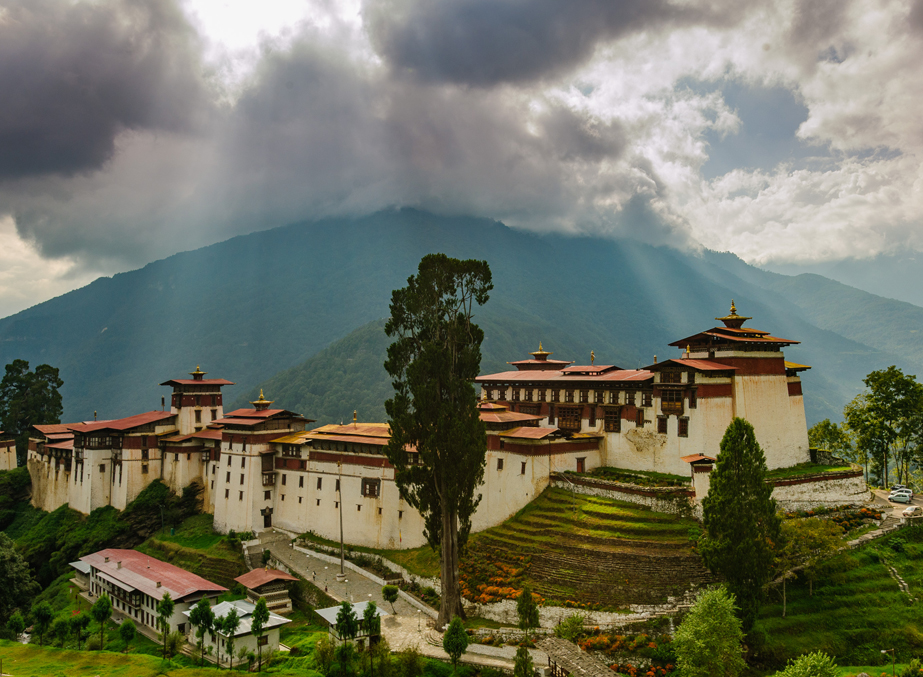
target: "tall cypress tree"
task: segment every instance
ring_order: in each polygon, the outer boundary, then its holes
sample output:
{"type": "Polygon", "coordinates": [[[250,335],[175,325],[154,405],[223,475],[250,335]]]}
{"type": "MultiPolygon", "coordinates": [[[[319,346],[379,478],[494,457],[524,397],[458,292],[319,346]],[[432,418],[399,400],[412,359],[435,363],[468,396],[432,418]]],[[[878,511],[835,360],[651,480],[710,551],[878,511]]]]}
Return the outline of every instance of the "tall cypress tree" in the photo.
{"type": "Polygon", "coordinates": [[[424,521],[424,533],[430,546],[440,552],[442,595],[437,625],[443,627],[456,615],[463,615],[459,582],[459,557],[471,528],[471,518],[481,497],[476,492],[483,479],[486,451],[486,429],[480,419],[473,381],[479,372],[483,331],[473,322],[474,306],[486,303],[492,288],[490,268],[485,261],[452,259],[442,254],[429,254],[421,260],[417,275],[409,278],[407,287],[393,291],[386,333],[395,339],[389,348],[385,369],[393,377],[394,397],[385,403],[391,435],[385,454],[396,469],[396,481],[402,498],[419,511],[424,521]],[[415,448],[415,460],[411,461],[407,448],[415,448]]]}
{"type": "Polygon", "coordinates": [[[749,631],[753,626],[763,595],[763,587],[770,579],[775,549],[780,539],[780,521],[772,495],[772,485],[765,482],[767,471],[765,456],[755,437],[753,426],[742,418],[734,418],[723,437],[715,470],[711,473],[709,493],[702,502],[705,533],[699,544],[699,551],[707,567],[714,573],[723,577],[736,599],[744,630],[749,631]]]}

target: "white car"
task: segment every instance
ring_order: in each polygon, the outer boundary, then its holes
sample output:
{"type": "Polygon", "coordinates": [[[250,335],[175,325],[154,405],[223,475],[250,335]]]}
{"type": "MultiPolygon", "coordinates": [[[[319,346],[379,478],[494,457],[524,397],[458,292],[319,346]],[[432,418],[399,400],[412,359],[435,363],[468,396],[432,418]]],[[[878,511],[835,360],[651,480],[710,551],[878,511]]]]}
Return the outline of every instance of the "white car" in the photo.
{"type": "Polygon", "coordinates": [[[902,511],[902,515],[905,517],[911,517],[920,516],[921,512],[920,506],[909,506],[902,511]]]}
{"type": "Polygon", "coordinates": [[[908,504],[911,502],[912,496],[911,492],[904,492],[900,493],[896,493],[889,495],[888,500],[891,502],[905,503],[908,504]]]}

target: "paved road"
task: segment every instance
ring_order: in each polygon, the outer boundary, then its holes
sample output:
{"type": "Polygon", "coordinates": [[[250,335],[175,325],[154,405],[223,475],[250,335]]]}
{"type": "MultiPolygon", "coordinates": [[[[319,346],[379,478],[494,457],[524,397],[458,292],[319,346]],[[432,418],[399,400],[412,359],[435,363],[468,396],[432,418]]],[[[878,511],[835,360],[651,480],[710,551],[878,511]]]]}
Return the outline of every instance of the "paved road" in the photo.
{"type": "Polygon", "coordinates": [[[902,516],[902,511],[909,505],[914,505],[923,507],[923,494],[915,494],[911,500],[910,504],[894,503],[888,501],[889,490],[876,490],[873,491],[875,506],[882,510],[885,515],[890,514],[899,520],[902,516]]]}

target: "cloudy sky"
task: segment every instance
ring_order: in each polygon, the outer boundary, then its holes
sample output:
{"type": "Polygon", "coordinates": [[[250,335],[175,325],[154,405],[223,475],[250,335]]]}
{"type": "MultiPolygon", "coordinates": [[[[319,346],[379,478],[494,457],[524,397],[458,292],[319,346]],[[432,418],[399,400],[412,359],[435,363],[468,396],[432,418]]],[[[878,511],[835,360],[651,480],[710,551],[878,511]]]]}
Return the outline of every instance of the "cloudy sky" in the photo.
{"type": "Polygon", "coordinates": [[[441,213],[488,216],[521,228],[628,236],[655,243],[729,250],[754,263],[827,261],[923,248],[923,124],[923,0],[261,0],[0,0],[0,316],[106,275],[245,232],[323,216],[365,214],[388,206],[411,205],[441,213]]]}

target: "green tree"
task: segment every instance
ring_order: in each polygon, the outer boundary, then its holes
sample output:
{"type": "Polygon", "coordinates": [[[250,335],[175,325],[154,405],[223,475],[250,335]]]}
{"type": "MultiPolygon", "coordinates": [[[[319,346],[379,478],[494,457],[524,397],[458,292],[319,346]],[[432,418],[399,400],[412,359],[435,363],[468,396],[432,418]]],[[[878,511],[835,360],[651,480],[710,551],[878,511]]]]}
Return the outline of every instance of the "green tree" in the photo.
{"type": "Polygon", "coordinates": [[[528,648],[524,646],[520,646],[517,650],[514,663],[514,677],[534,677],[535,671],[532,658],[528,648]]]}
{"type": "Polygon", "coordinates": [[[753,428],[747,421],[735,417],[723,436],[715,469],[711,474],[709,492],[702,502],[705,533],[698,543],[699,551],[708,569],[724,578],[739,607],[745,632],[752,628],[762,599],[764,585],[769,582],[780,536],[780,521],[772,495],[772,485],[765,482],[767,468],[764,454],[755,437],[753,428]]]}
{"type": "Polygon", "coordinates": [[[776,550],[776,567],[781,579],[783,590],[783,609],[782,616],[786,617],[787,597],[787,580],[791,575],[791,570],[802,565],[810,584],[810,594],[813,595],[813,584],[818,564],[832,556],[842,545],[843,529],[833,522],[828,520],[809,518],[784,521],[781,526],[779,546],[776,550]]]}
{"type": "Polygon", "coordinates": [[[385,403],[391,435],[385,454],[396,469],[396,481],[402,498],[419,511],[424,520],[424,533],[430,546],[440,553],[442,592],[437,625],[444,626],[455,614],[464,617],[459,584],[459,556],[470,532],[472,516],[481,498],[476,492],[483,479],[486,451],[486,431],[479,415],[473,381],[479,373],[483,332],[472,320],[474,304],[484,305],[492,288],[490,268],[485,261],[452,259],[442,254],[430,254],[422,258],[416,276],[409,277],[407,287],[393,291],[389,318],[384,330],[393,340],[384,367],[393,380],[394,396],[385,403]],[[412,463],[407,448],[417,449],[412,463]]]}
{"type": "Polygon", "coordinates": [[[64,647],[70,634],[71,629],[68,619],[63,616],[58,616],[53,621],[50,628],[50,633],[57,643],[59,647],[64,647]]]}
{"type": "Polygon", "coordinates": [[[29,368],[29,362],[18,359],[6,365],[4,377],[0,383],[0,426],[6,432],[15,436],[19,464],[23,465],[27,451],[30,426],[37,424],[60,423],[60,418],[63,412],[62,399],[58,389],[64,384],[59,375],[59,370],[46,364],[38,365],[33,373],[29,368]]]}
{"type": "Polygon", "coordinates": [[[408,646],[396,654],[395,659],[395,672],[398,677],[420,677],[424,674],[425,666],[425,661],[423,656],[415,646],[408,646]]]}
{"type": "Polygon", "coordinates": [[[225,616],[223,620],[223,631],[226,637],[227,654],[229,659],[229,668],[233,670],[233,664],[235,639],[235,635],[240,625],[241,620],[236,608],[230,610],[225,616]]]}
{"type": "Polygon", "coordinates": [[[813,652],[789,661],[785,669],[775,673],[775,677],[836,677],[839,673],[838,667],[832,658],[823,652],[813,652]]]}
{"type": "Polygon", "coordinates": [[[826,450],[842,459],[855,460],[855,450],[852,443],[848,426],[832,423],[829,418],[817,423],[808,430],[809,446],[813,448],[826,450]]]}
{"type": "Polygon", "coordinates": [[[14,542],[4,533],[0,531],[0,589],[4,593],[0,597],[0,619],[8,619],[15,609],[25,608],[40,590],[38,583],[33,579],[30,567],[15,546],[14,542]]]}
{"type": "Polygon", "coordinates": [[[349,640],[353,639],[357,635],[359,626],[359,621],[352,606],[349,602],[345,601],[341,603],[337,616],[335,626],[337,635],[344,643],[349,640]]]}
{"type": "Polygon", "coordinates": [[[40,646],[43,646],[44,636],[50,627],[54,616],[54,612],[50,604],[46,601],[36,603],[32,606],[31,611],[33,626],[33,632],[38,634],[40,646]]]}
{"type": "Polygon", "coordinates": [[[163,650],[163,657],[167,659],[167,643],[170,630],[170,620],[174,614],[175,604],[169,592],[165,592],[162,598],[158,603],[156,607],[157,625],[160,630],[161,634],[163,650]]]}
{"type": "Polygon", "coordinates": [[[399,596],[399,588],[395,585],[385,585],[382,589],[382,595],[384,600],[392,606],[392,612],[396,613],[394,609],[394,604],[397,600],[399,596]]]}
{"type": "Polygon", "coordinates": [[[100,649],[104,648],[105,644],[105,634],[106,626],[111,615],[112,607],[111,601],[108,595],[104,593],[97,600],[91,608],[90,613],[94,620],[99,624],[100,644],[100,649]]]}
{"type": "Polygon", "coordinates": [[[128,650],[129,646],[134,639],[137,633],[136,627],[134,623],[131,619],[125,619],[119,627],[119,636],[125,643],[125,647],[124,651],[128,650]]]}
{"type": "Polygon", "coordinates": [[[539,611],[534,599],[530,588],[525,585],[517,601],[518,624],[520,629],[528,633],[539,625],[539,611]]]}
{"type": "Polygon", "coordinates": [[[22,615],[19,611],[12,614],[6,624],[7,630],[12,633],[14,640],[18,640],[24,631],[26,626],[25,621],[22,615]]]}
{"type": "Polygon", "coordinates": [[[212,631],[215,620],[213,609],[208,599],[203,596],[192,608],[189,616],[190,624],[196,628],[195,634],[198,647],[200,651],[200,665],[204,665],[205,643],[205,635],[212,631]]]}
{"type": "Polygon", "coordinates": [[[265,632],[265,625],[269,620],[269,611],[265,599],[260,597],[257,602],[251,617],[251,630],[253,635],[257,638],[258,656],[258,672],[261,671],[262,651],[261,639],[265,632]]]}
{"type": "Polygon", "coordinates": [[[468,645],[468,636],[465,630],[462,620],[459,616],[454,616],[443,636],[443,648],[449,656],[453,666],[453,671],[457,673],[457,665],[462,655],[466,652],[468,645]]]}
{"type": "MultiPolygon", "coordinates": [[[[373,634],[375,635],[380,634],[379,629],[380,627],[377,606],[374,601],[370,601],[366,606],[363,613],[363,626],[368,636],[369,647],[371,650],[371,643],[373,634]]],[[[374,675],[374,666],[371,662],[373,658],[370,652],[369,656],[370,662],[370,672],[374,675]]]]}
{"type": "Polygon", "coordinates": [[[673,642],[679,673],[685,677],[734,677],[742,672],[745,666],[741,648],[743,633],[741,622],[735,614],[734,598],[725,588],[721,587],[700,592],[693,606],[675,633],[673,642]]]}
{"type": "Polygon", "coordinates": [[[870,457],[882,483],[887,486],[890,480],[890,470],[892,462],[897,471],[896,476],[898,481],[909,481],[911,467],[919,455],[923,433],[923,384],[918,383],[914,375],[906,375],[894,365],[885,370],[873,371],[863,380],[868,390],[849,403],[844,410],[844,416],[849,427],[855,434],[857,446],[870,457]]]}
{"type": "Polygon", "coordinates": [[[91,621],[91,617],[84,612],[81,612],[76,615],[71,617],[70,622],[72,630],[75,634],[77,639],[77,648],[81,649],[83,645],[84,635],[91,621]]]}

